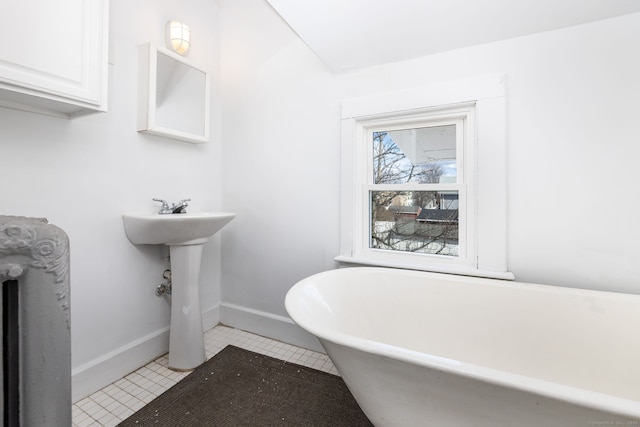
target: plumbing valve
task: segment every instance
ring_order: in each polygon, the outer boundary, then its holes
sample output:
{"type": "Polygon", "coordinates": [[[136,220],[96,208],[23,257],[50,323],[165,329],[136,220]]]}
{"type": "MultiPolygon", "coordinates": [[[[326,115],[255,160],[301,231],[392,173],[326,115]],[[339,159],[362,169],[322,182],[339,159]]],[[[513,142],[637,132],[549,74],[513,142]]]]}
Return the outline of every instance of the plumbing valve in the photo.
{"type": "Polygon", "coordinates": [[[156,287],[156,289],[155,293],[157,296],[170,295],[171,295],[171,270],[168,269],[163,272],[163,276],[167,281],[166,283],[162,283],[156,287]]]}

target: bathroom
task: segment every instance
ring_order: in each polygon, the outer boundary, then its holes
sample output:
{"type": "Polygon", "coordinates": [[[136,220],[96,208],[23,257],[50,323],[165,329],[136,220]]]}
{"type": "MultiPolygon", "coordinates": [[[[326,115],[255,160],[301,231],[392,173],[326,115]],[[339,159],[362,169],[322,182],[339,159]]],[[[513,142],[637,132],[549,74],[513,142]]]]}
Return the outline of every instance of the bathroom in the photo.
{"type": "Polygon", "coordinates": [[[305,339],[288,321],[283,298],[292,285],[306,276],[337,267],[340,242],[340,176],[341,136],[340,112],[341,100],[491,74],[503,74],[507,77],[508,194],[508,268],[519,281],[640,294],[637,240],[640,234],[635,183],[640,183],[638,110],[640,63],[636,48],[640,35],[640,13],[388,63],[365,66],[340,72],[332,71],[296,34],[265,0],[151,0],[131,2],[110,0],[108,112],[67,120],[0,107],[0,148],[3,161],[1,214],[45,217],[68,233],[71,244],[71,328],[74,401],[132,371],[165,351],[170,311],[168,301],[153,294],[168,263],[163,248],[141,250],[127,240],[122,227],[122,212],[156,210],[153,196],[174,200],[190,198],[192,211],[231,211],[238,216],[205,246],[201,277],[201,299],[205,329],[220,323],[301,346],[305,339]],[[189,24],[193,36],[189,60],[211,72],[211,138],[207,144],[193,144],[137,133],[137,47],[149,41],[162,42],[165,21],[176,18],[189,24]]]}

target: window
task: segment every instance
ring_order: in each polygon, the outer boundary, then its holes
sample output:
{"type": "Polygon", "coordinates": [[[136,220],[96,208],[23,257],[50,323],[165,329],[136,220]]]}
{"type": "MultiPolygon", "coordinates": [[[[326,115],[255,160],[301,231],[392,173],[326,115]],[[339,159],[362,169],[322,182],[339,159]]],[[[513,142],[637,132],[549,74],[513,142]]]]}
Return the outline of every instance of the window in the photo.
{"type": "Polygon", "coordinates": [[[504,98],[504,80],[501,76],[447,84],[343,102],[341,253],[336,259],[342,262],[396,267],[513,279],[506,266],[506,148],[504,98]]]}
{"type": "Polygon", "coordinates": [[[362,187],[364,203],[369,208],[361,210],[363,234],[369,241],[363,252],[370,258],[392,258],[398,256],[387,251],[402,252],[402,258],[409,258],[410,253],[425,258],[449,258],[436,262],[467,263],[470,254],[467,230],[473,227],[474,218],[467,215],[469,193],[465,177],[473,175],[473,146],[468,142],[473,141],[473,119],[474,105],[463,107],[439,108],[435,111],[409,115],[405,113],[396,116],[360,121],[365,141],[361,141],[366,158],[366,175],[362,187]]]}

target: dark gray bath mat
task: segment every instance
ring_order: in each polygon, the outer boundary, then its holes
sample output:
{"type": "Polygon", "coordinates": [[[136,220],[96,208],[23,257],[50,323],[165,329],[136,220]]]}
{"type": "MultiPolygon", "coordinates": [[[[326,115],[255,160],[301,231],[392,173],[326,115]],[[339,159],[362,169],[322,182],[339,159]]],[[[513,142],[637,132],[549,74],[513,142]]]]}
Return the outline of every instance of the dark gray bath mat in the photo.
{"type": "Polygon", "coordinates": [[[218,427],[319,426],[333,427],[344,426],[373,426],[363,413],[340,377],[231,346],[227,347],[195,370],[191,374],[124,421],[118,426],[156,426],[161,427],[206,426],[218,427]]]}

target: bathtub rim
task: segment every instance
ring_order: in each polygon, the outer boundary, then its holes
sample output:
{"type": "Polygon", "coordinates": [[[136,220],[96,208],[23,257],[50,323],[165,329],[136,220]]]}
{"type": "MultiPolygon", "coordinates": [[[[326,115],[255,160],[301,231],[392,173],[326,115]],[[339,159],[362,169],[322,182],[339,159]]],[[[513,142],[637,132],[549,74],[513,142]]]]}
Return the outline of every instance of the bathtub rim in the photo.
{"type": "MultiPolygon", "coordinates": [[[[385,267],[349,267],[324,271],[310,276],[299,281],[290,288],[285,297],[285,309],[293,321],[300,327],[318,338],[321,343],[324,341],[380,356],[399,360],[403,362],[473,379],[488,383],[519,390],[581,406],[614,414],[631,417],[640,421],[640,401],[635,400],[544,380],[537,379],[453,359],[419,352],[322,328],[312,324],[296,303],[303,297],[303,288],[313,285],[316,279],[336,274],[343,270],[375,272],[410,272],[428,277],[452,280],[464,280],[468,279],[482,283],[501,282],[496,279],[454,276],[448,274],[396,269],[385,267]]],[[[613,292],[568,288],[562,288],[561,291],[614,294],[613,292]]],[[[530,284],[521,282],[505,282],[512,285],[516,283],[539,287],[548,288],[549,285],[530,284]]],[[[640,297],[633,294],[627,294],[633,297],[640,297]]]]}

